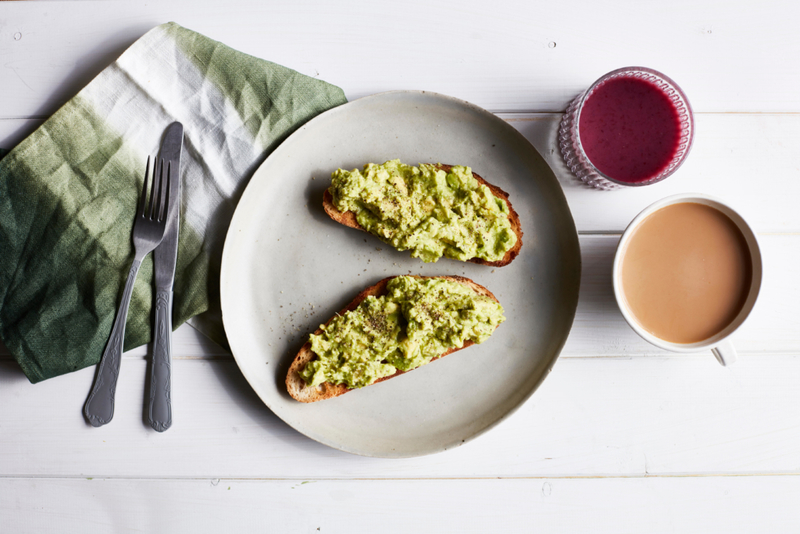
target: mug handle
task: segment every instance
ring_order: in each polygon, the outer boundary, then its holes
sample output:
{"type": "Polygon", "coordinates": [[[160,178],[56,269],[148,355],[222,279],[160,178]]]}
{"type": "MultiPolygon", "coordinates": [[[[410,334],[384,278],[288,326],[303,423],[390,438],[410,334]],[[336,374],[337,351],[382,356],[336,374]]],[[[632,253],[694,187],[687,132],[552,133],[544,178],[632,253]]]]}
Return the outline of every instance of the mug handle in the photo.
{"type": "Polygon", "coordinates": [[[721,365],[727,366],[735,362],[737,358],[737,353],[732,343],[728,340],[724,340],[711,349],[713,353],[721,365]]]}

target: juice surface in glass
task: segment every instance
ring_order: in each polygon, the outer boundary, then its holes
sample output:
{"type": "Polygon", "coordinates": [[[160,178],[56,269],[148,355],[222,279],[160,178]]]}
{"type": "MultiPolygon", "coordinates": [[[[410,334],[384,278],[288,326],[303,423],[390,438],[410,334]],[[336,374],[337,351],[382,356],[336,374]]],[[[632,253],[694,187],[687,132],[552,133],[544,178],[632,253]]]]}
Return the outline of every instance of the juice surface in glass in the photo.
{"type": "Polygon", "coordinates": [[[586,100],[580,113],[579,126],[580,142],[589,160],[600,172],[615,180],[632,184],[648,181],[663,172],[674,158],[679,148],[681,139],[681,123],[678,110],[668,95],[654,83],[637,77],[622,76],[610,79],[597,86],[586,100]]]}

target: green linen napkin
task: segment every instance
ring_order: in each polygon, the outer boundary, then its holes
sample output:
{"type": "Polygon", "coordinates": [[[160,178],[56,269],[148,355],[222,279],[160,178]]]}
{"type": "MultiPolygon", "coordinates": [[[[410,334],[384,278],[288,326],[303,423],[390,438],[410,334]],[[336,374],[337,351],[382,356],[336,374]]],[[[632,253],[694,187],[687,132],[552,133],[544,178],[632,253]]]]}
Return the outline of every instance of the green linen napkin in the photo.
{"type": "MultiPolygon", "coordinates": [[[[224,238],[236,204],[250,176],[270,152],[295,129],[319,113],[347,102],[341,89],[264,60],[251,57],[171,22],[152,29],[32,134],[0,160],[0,336],[32,383],[96,364],[104,349],[133,255],[131,231],[148,155],[156,155],[166,126],[177,119],[184,127],[182,219],[175,286],[173,325],[188,322],[213,339],[224,343],[218,296],[220,259],[224,238]]],[[[125,350],[147,343],[151,338],[152,256],[148,256],[137,278],[127,322],[125,350]]]]}

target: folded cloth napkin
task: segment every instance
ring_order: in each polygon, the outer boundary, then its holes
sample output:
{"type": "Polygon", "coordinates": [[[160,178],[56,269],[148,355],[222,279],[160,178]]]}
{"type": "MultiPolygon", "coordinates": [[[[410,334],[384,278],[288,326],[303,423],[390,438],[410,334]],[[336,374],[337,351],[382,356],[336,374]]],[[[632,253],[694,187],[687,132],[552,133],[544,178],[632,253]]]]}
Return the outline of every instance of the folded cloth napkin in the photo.
{"type": "MultiPolygon", "coordinates": [[[[263,60],[251,57],[171,22],[152,29],[33,133],[0,160],[0,336],[32,383],[96,364],[105,347],[133,255],[131,231],[148,155],[156,155],[166,127],[175,120],[183,123],[185,135],[181,174],[183,186],[180,238],[174,296],[173,325],[189,322],[213,339],[224,343],[218,292],[221,249],[236,204],[250,176],[270,152],[295,129],[319,113],[346,102],[342,89],[263,60]]],[[[152,256],[147,256],[136,282],[127,322],[125,350],[147,343],[151,338],[152,256]]]]}

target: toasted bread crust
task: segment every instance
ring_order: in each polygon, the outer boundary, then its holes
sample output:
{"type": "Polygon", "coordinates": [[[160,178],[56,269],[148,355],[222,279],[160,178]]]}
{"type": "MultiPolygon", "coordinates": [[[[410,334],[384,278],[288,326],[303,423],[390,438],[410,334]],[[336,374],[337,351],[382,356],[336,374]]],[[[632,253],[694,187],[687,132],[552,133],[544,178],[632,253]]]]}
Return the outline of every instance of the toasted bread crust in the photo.
{"type": "MultiPolygon", "coordinates": [[[[315,402],[342,395],[352,390],[344,385],[337,385],[327,382],[315,387],[309,387],[298,373],[311,361],[317,356],[311,351],[311,344],[308,340],[301,348],[289,368],[286,379],[287,392],[296,400],[306,403],[315,402]]],[[[388,282],[395,276],[386,278],[363,290],[344,308],[337,314],[340,315],[356,309],[361,302],[368,296],[380,296],[386,294],[388,282]]],[[[499,303],[498,299],[486,288],[465,277],[455,276],[425,277],[416,275],[417,278],[438,278],[461,283],[471,288],[477,293],[488,297],[499,303]]],[[[432,360],[433,361],[440,358],[473,345],[474,341],[466,340],[461,348],[452,348],[432,360]]],[[[373,384],[381,382],[405,373],[405,371],[397,370],[394,374],[377,380],[373,384]]],[[[318,335],[322,334],[322,329],[318,328],[313,334],[318,335]]],[[[334,319],[335,315],[327,321],[326,326],[334,319]]]]}
{"type": "MultiPolygon", "coordinates": [[[[490,266],[499,267],[507,265],[518,255],[522,245],[523,234],[519,217],[513,208],[507,193],[498,187],[489,183],[479,175],[473,172],[473,176],[482,184],[487,186],[495,197],[503,198],[509,209],[509,219],[512,231],[516,234],[517,240],[513,248],[509,250],[501,260],[491,262],[478,258],[473,258],[468,261],[473,263],[490,266]]],[[[323,196],[323,207],[326,213],[335,221],[352,228],[365,231],[357,221],[356,214],[350,211],[342,212],[335,207],[331,193],[326,189],[323,196]]],[[[440,164],[434,165],[447,173],[452,169],[452,165],[440,164]]]]}

